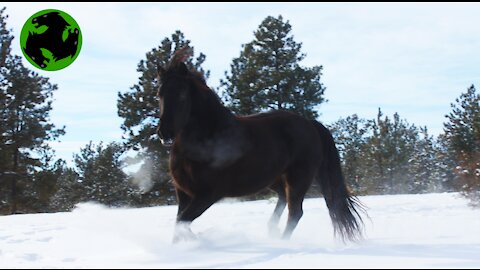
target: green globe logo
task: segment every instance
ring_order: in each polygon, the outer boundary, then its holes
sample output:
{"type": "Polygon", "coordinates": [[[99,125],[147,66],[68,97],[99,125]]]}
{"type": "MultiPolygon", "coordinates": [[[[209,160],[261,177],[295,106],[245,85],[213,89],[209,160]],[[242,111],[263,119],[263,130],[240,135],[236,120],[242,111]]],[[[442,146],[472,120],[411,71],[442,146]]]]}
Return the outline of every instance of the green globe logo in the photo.
{"type": "Polygon", "coordinates": [[[69,15],[63,11],[52,9],[46,9],[38,12],[31,16],[25,23],[22,29],[20,39],[20,43],[22,51],[25,57],[31,64],[40,69],[48,71],[54,71],[62,69],[70,65],[76,59],[80,52],[82,43],[82,37],[80,28],[74,19],[69,15]]]}

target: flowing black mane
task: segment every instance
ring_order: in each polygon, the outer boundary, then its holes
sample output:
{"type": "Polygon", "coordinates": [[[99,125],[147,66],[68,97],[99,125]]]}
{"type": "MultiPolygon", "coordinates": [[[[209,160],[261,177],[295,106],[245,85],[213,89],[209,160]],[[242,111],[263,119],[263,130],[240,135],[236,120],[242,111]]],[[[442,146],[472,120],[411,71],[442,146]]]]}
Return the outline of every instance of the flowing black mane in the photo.
{"type": "Polygon", "coordinates": [[[219,105],[223,107],[224,107],[219,96],[218,96],[216,92],[209,88],[203,75],[203,74],[197,71],[189,71],[190,73],[190,77],[196,87],[197,90],[203,94],[201,95],[205,95],[207,103],[205,106],[209,106],[216,107],[219,105]]]}
{"type": "MultiPolygon", "coordinates": [[[[223,104],[220,98],[215,91],[208,87],[204,75],[200,72],[192,68],[188,68],[186,71],[186,78],[191,81],[193,87],[197,92],[193,94],[199,95],[192,102],[201,102],[201,106],[204,107],[209,114],[206,118],[211,118],[217,115],[223,115],[228,118],[233,117],[233,113],[227,108],[223,104]]],[[[185,62],[191,54],[191,50],[187,47],[185,47],[177,51],[173,56],[170,62],[166,71],[167,75],[170,74],[174,74],[178,73],[180,68],[181,69],[186,66],[185,62]]]]}

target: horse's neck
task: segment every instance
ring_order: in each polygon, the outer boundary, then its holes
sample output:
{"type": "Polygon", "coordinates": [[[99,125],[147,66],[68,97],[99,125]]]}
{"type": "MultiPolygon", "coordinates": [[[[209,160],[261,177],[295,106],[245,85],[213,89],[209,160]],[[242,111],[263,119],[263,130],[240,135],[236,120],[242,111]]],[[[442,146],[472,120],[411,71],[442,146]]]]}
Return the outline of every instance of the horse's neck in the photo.
{"type": "Polygon", "coordinates": [[[198,133],[202,133],[206,136],[210,136],[213,134],[223,133],[226,129],[230,129],[235,128],[238,123],[237,122],[233,114],[226,108],[218,102],[218,104],[214,104],[202,105],[201,109],[193,112],[190,118],[190,121],[194,130],[190,130],[198,133]]]}

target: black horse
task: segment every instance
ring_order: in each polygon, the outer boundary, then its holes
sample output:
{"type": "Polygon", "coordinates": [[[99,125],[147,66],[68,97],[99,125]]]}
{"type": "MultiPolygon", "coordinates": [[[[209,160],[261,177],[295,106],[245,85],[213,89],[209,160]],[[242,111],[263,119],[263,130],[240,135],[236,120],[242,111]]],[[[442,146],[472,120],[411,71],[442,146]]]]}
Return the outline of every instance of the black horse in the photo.
{"type": "Polygon", "coordinates": [[[277,226],[280,216],[288,203],[288,222],[282,238],[289,238],[303,214],[302,205],[306,193],[315,178],[318,182],[323,193],[335,230],[343,239],[355,240],[361,238],[363,221],[358,211],[365,211],[358,200],[350,194],[345,184],[340,165],[339,155],[331,134],[320,122],[308,120],[294,113],[283,111],[275,111],[247,116],[236,116],[223,105],[216,94],[208,88],[204,79],[200,73],[188,69],[184,62],[188,55],[186,50],[180,50],[174,56],[166,69],[158,66],[160,87],[158,93],[160,105],[160,124],[157,131],[162,143],[167,146],[172,146],[170,157],[170,171],[176,191],[178,203],[177,223],[174,241],[194,236],[189,227],[190,223],[216,202],[225,197],[245,196],[269,188],[278,193],[279,199],[269,223],[271,229],[277,226]]]}
{"type": "Polygon", "coordinates": [[[27,38],[25,48],[25,52],[36,64],[42,68],[46,67],[45,63],[48,59],[43,55],[42,48],[49,50],[52,54],[54,61],[60,60],[70,56],[73,57],[77,51],[79,30],[75,28],[70,30],[65,41],[63,39],[64,30],[71,25],[64,20],[57,11],[53,11],[46,14],[32,18],[32,24],[36,24],[35,27],[38,28],[42,26],[47,26],[48,28],[46,31],[40,34],[30,32],[27,38]]]}

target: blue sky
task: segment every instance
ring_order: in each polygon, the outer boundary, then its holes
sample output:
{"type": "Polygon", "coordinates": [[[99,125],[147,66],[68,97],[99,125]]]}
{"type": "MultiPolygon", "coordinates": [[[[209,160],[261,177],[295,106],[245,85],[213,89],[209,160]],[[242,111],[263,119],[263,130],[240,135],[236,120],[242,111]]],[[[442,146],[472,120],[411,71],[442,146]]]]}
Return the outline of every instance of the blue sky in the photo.
{"type": "MultiPolygon", "coordinates": [[[[302,50],[307,55],[302,64],[306,66],[323,65],[322,81],[326,87],[325,97],[330,101],[319,107],[322,122],[328,124],[355,113],[364,118],[374,118],[380,106],[387,116],[397,112],[410,123],[427,127],[434,136],[441,133],[446,114],[450,112],[450,104],[473,83],[480,88],[480,3],[125,3],[56,3],[5,3],[8,27],[14,29],[13,53],[22,55],[19,44],[19,34],[24,23],[32,14],[47,8],[60,9],[74,17],[82,29],[83,41],[81,53],[71,66],[56,72],[37,71],[58,85],[59,90],[55,92],[51,121],[58,126],[66,125],[66,135],[51,144],[57,152],[57,156],[71,161],[72,155],[91,140],[95,142],[121,141],[121,120],[117,115],[117,93],[126,91],[138,81],[137,64],[148,52],[176,30],[181,30],[197,51],[206,54],[205,68],[212,72],[207,83],[215,89],[234,57],[238,57],[243,44],[253,40],[253,33],[265,17],[281,15],[290,22],[295,41],[303,43],[302,50]]],[[[35,68],[25,61],[25,65],[35,68]]]]}

